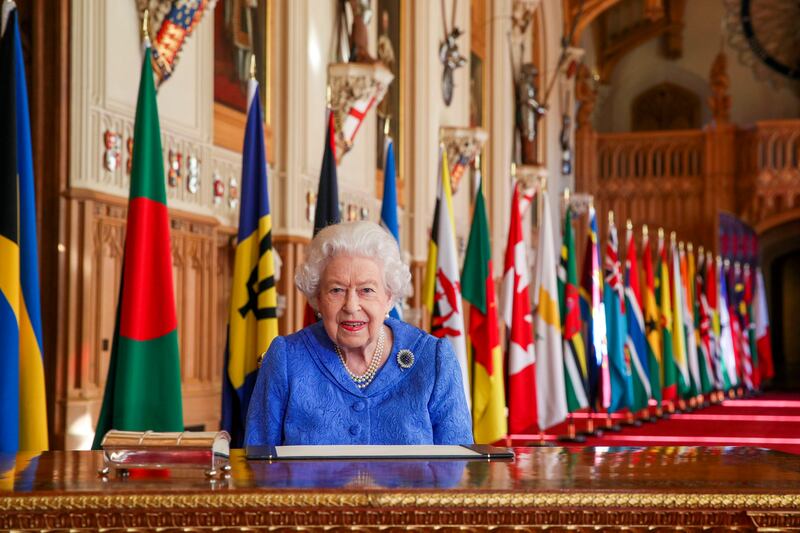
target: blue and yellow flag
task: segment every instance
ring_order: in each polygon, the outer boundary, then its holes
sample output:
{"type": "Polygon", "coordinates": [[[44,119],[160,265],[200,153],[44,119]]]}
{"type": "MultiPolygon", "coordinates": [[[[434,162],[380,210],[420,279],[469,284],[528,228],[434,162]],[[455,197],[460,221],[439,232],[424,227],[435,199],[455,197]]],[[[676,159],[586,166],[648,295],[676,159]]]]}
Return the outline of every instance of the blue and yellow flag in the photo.
{"type": "Polygon", "coordinates": [[[47,450],[48,440],[43,363],[35,203],[28,103],[23,59],[16,10],[11,3],[11,10],[0,43],[0,149],[0,451],[47,450]]]}
{"type": "Polygon", "coordinates": [[[267,168],[261,107],[257,81],[250,80],[248,90],[249,96],[249,108],[244,141],[242,168],[242,188],[238,240],[235,257],[224,371],[222,403],[222,428],[232,435],[231,447],[243,446],[246,416],[258,369],[258,357],[268,349],[271,342],[278,334],[277,301],[267,178],[267,168]]]}

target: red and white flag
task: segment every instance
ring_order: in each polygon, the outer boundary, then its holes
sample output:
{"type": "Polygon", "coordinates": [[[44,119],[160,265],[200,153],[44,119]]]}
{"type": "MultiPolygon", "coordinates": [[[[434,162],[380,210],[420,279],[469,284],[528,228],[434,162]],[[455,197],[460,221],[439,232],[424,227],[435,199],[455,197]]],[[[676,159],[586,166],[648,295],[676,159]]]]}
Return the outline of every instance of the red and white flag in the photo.
{"type": "Polygon", "coordinates": [[[529,279],[526,249],[522,231],[519,184],[515,184],[512,197],[508,238],[505,257],[502,297],[503,317],[507,328],[508,350],[508,429],[510,433],[519,433],[529,429],[537,422],[535,359],[533,339],[533,328],[529,290],[529,279]]]}
{"type": "Polygon", "coordinates": [[[774,367],[772,358],[769,321],[764,280],[761,268],[757,266],[755,275],[756,283],[754,310],[754,316],[758,356],[759,365],[762,379],[771,379],[774,375],[774,367]]]}

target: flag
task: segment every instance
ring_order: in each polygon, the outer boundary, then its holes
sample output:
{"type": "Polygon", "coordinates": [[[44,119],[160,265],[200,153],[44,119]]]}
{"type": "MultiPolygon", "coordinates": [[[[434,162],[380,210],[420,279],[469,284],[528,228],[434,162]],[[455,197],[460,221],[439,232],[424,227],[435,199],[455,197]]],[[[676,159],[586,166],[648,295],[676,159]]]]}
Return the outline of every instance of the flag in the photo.
{"type": "Polygon", "coordinates": [[[695,319],[695,329],[698,339],[698,355],[700,366],[700,374],[701,388],[699,392],[706,394],[710,393],[714,387],[713,355],[711,341],[711,323],[710,312],[705,289],[707,272],[705,268],[705,255],[702,248],[698,251],[697,269],[695,276],[695,299],[694,303],[695,319]]]}
{"type": "Polygon", "coordinates": [[[505,256],[502,305],[508,343],[507,351],[508,395],[508,424],[510,433],[519,433],[527,430],[537,423],[535,361],[533,341],[533,322],[530,305],[528,266],[526,248],[522,232],[522,219],[520,211],[520,184],[515,182],[511,203],[508,239],[505,256]]]}
{"type": "Polygon", "coordinates": [[[756,327],[753,312],[753,284],[754,286],[753,274],[749,264],[745,262],[744,269],[744,297],[745,313],[747,325],[747,337],[746,342],[748,342],[752,368],[752,376],[753,388],[758,391],[761,387],[761,376],[758,355],[756,332],[756,327]]]}
{"type": "Polygon", "coordinates": [[[452,345],[462,372],[462,380],[467,405],[471,407],[470,388],[461,287],[455,240],[455,228],[450,181],[446,152],[440,149],[439,185],[430,241],[424,292],[425,302],[431,314],[431,333],[435,336],[448,339],[452,345]]]}
{"type": "Polygon", "coordinates": [[[764,379],[770,379],[774,377],[774,367],[772,357],[768,311],[764,280],[761,268],[757,266],[755,275],[756,281],[754,312],[756,334],[758,355],[760,364],[761,376],[764,379]]]}
{"type": "Polygon", "coordinates": [[[610,215],[604,267],[605,284],[604,289],[604,304],[605,308],[608,340],[608,356],[610,373],[611,401],[608,411],[615,412],[621,409],[631,407],[633,398],[633,390],[629,355],[626,350],[627,331],[623,281],[618,253],[618,245],[617,230],[610,215]]]}
{"type": "MultiPolygon", "coordinates": [[[[313,236],[329,225],[337,224],[341,221],[339,207],[336,155],[334,113],[328,109],[328,114],[326,136],[315,207],[313,236]]],[[[304,316],[304,326],[311,325],[317,321],[312,307],[307,303],[304,316]]]]}
{"type": "Polygon", "coordinates": [[[590,205],[588,215],[588,233],[583,265],[581,288],[581,316],[585,329],[587,363],[589,378],[589,405],[594,410],[605,409],[609,407],[611,398],[610,393],[610,380],[608,364],[607,338],[605,308],[603,302],[603,284],[599,256],[596,213],[594,207],[590,205]]]}
{"type": "Polygon", "coordinates": [[[701,389],[699,363],[694,321],[694,298],[693,294],[694,274],[691,246],[686,250],[682,241],[679,246],[679,258],[681,278],[681,296],[685,354],[686,362],[689,373],[689,387],[687,393],[689,397],[697,395],[701,389]]]}
{"type": "Polygon", "coordinates": [[[662,388],[662,397],[664,401],[672,402],[677,399],[677,370],[673,356],[673,319],[670,289],[669,265],[665,241],[663,235],[663,230],[659,229],[658,252],[659,259],[658,264],[658,277],[656,281],[656,294],[659,309],[662,344],[662,374],[661,378],[662,388]]]}
{"type": "Polygon", "coordinates": [[[169,213],[167,209],[163,158],[157,105],[149,49],[145,50],[142,66],[134,129],[135,149],[133,156],[125,243],[117,315],[104,397],[92,448],[98,449],[106,432],[111,429],[139,431],[183,431],[180,364],[170,239],[169,213]]]}
{"type": "Polygon", "coordinates": [[[581,333],[580,298],[578,290],[575,242],[572,224],[572,211],[568,205],[565,214],[563,240],[558,275],[560,314],[563,326],[563,335],[566,395],[568,411],[571,413],[588,406],[588,372],[584,342],[581,333]]]}
{"type": "Polygon", "coordinates": [[[542,192],[542,209],[536,265],[536,275],[534,283],[534,330],[536,361],[536,381],[538,420],[539,430],[543,431],[550,427],[563,421],[568,413],[566,399],[564,376],[563,345],[559,311],[555,245],[553,236],[550,207],[548,195],[542,192]]]}
{"type": "Polygon", "coordinates": [[[627,327],[627,339],[626,343],[630,360],[630,365],[632,377],[632,399],[631,410],[638,411],[646,408],[652,395],[650,386],[648,360],[647,345],[642,307],[641,287],[639,279],[639,272],[635,242],[632,227],[629,222],[626,238],[627,242],[627,249],[625,271],[625,296],[627,327]]]}
{"type": "Polygon", "coordinates": [[[644,274],[644,322],[646,331],[648,370],[651,396],[660,406],[662,398],[662,344],[659,313],[656,298],[655,281],[652,260],[652,253],[649,236],[645,225],[642,231],[643,235],[642,258],[644,274]]]}
{"type": "Polygon", "coordinates": [[[272,228],[269,201],[266,158],[262,116],[258,82],[252,78],[248,83],[249,105],[242,156],[242,187],[237,240],[234,263],[222,392],[222,428],[230,433],[232,447],[242,447],[248,406],[258,373],[258,357],[268,349],[271,342],[278,335],[277,296],[272,241],[272,228]]]}
{"type": "Polygon", "coordinates": [[[724,376],[726,379],[726,390],[732,387],[738,386],[739,382],[737,373],[736,352],[731,321],[728,290],[727,285],[727,277],[725,271],[725,265],[719,257],[717,260],[717,267],[719,286],[719,303],[718,303],[720,327],[720,347],[721,355],[725,370],[724,376]]]}
{"type": "Polygon", "coordinates": [[[686,354],[686,341],[683,316],[685,295],[681,275],[680,256],[673,231],[671,238],[671,266],[669,276],[671,284],[672,310],[672,339],[673,357],[677,378],[677,393],[680,398],[686,398],[690,395],[691,387],[691,381],[686,354]]]}
{"type": "Polygon", "coordinates": [[[713,255],[710,251],[706,251],[706,256],[705,267],[706,273],[704,290],[708,305],[708,311],[710,324],[709,329],[709,341],[712,364],[714,370],[713,377],[713,384],[715,389],[720,390],[725,390],[729,387],[726,384],[725,369],[720,342],[721,330],[720,325],[719,302],[719,292],[717,280],[717,270],[713,255]]]}
{"type": "Polygon", "coordinates": [[[734,343],[737,354],[738,371],[747,390],[754,390],[752,358],[751,357],[748,333],[748,321],[743,274],[741,265],[738,261],[733,264],[732,272],[733,280],[733,295],[731,304],[731,320],[734,343]]]}
{"type": "MultiPolygon", "coordinates": [[[[395,239],[399,243],[398,203],[397,197],[396,178],[396,169],[394,151],[392,139],[387,136],[384,153],[383,197],[381,211],[381,224],[395,239]]],[[[402,319],[402,307],[399,300],[390,311],[390,315],[394,318],[398,319],[402,319]]]]}
{"type": "Polygon", "coordinates": [[[39,451],[48,449],[48,437],[43,360],[35,197],[33,175],[33,162],[26,81],[16,6],[7,2],[2,8],[9,16],[0,43],[0,172],[0,451],[14,453],[20,450],[39,451]]]}
{"type": "Polygon", "coordinates": [[[484,201],[482,183],[478,184],[471,228],[467,246],[462,277],[463,283],[463,298],[470,303],[469,334],[473,372],[472,399],[473,430],[475,442],[481,444],[490,444],[504,437],[507,433],[506,407],[504,386],[503,357],[500,343],[488,222],[484,201]]]}

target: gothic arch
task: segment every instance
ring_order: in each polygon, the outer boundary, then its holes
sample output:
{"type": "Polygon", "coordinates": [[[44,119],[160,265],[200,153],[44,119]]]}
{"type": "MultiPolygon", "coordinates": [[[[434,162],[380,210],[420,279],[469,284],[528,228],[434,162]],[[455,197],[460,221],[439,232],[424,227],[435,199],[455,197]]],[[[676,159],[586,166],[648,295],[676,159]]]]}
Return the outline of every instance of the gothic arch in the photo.
{"type": "Polygon", "coordinates": [[[632,103],[631,122],[631,131],[638,131],[699,129],[701,125],[701,103],[698,95],[686,88],[669,82],[664,82],[653,86],[637,96],[632,103]]]}

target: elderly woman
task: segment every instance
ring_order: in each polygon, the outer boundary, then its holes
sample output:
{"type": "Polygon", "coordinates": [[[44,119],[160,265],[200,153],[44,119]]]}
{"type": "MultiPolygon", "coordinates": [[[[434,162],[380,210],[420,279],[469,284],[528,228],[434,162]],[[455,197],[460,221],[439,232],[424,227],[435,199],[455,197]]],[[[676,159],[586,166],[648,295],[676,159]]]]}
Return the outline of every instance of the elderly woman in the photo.
{"type": "Polygon", "coordinates": [[[317,323],[291,335],[273,339],[261,366],[248,410],[245,445],[356,444],[469,444],[473,443],[471,423],[457,360],[448,340],[436,338],[406,323],[388,317],[389,310],[410,291],[410,271],[401,260],[397,243],[382,227],[370,222],[352,222],[329,226],[318,233],[309,246],[306,262],[299,268],[295,278],[297,287],[304,293],[320,319],[317,323]]]}

